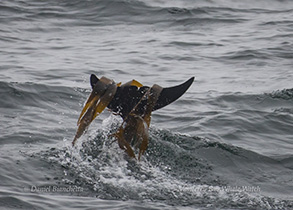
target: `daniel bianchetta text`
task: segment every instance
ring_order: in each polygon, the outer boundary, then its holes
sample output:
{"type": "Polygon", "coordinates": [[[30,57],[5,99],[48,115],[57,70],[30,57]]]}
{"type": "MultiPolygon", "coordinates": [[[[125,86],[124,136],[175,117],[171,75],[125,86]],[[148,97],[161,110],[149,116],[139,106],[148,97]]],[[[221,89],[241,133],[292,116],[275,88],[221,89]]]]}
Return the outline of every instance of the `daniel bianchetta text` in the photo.
{"type": "Polygon", "coordinates": [[[35,186],[33,185],[28,188],[30,189],[26,189],[26,191],[40,193],[63,192],[67,193],[82,192],[84,191],[83,187],[73,186],[60,186],[56,185],[44,186],[35,186]]]}

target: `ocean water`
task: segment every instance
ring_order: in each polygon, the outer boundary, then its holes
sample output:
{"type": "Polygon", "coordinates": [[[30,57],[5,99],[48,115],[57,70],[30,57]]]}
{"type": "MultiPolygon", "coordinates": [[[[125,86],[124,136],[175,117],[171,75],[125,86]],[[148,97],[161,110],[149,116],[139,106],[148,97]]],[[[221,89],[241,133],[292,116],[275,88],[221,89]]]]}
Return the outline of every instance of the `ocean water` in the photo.
{"type": "Polygon", "coordinates": [[[0,178],[0,209],[199,209],[293,209],[293,33],[293,2],[289,0],[250,0],[238,1],[228,0],[210,1],[198,0],[55,0],[48,1],[27,0],[0,1],[0,178]],[[107,110],[93,122],[87,133],[79,140],[76,148],[72,148],[71,144],[77,128],[76,123],[82,107],[90,92],[89,77],[92,73],[114,79],[117,83],[135,79],[148,86],[155,83],[165,87],[177,85],[195,75],[195,81],[185,95],[170,105],[154,112],[152,116],[149,147],[140,162],[129,159],[108,134],[122,121],[119,117],[111,115],[107,110]]]}

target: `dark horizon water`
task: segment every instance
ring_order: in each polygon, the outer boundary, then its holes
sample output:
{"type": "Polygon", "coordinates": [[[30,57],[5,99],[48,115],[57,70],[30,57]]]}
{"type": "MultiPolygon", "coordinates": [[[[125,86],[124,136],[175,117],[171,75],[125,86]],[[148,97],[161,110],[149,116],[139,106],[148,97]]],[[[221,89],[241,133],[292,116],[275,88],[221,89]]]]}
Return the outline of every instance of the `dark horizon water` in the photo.
{"type": "Polygon", "coordinates": [[[78,0],[26,1],[0,1],[0,165],[0,209],[187,209],[293,209],[293,143],[293,67],[293,2],[284,0],[235,1],[231,0],[209,1],[174,0],[170,1],[136,0],[78,0]],[[190,89],[178,101],[153,113],[150,131],[150,141],[148,149],[140,162],[130,160],[108,136],[122,120],[106,111],[94,121],[86,135],[79,139],[77,148],[72,148],[71,143],[76,130],[76,123],[82,107],[90,92],[89,76],[93,73],[113,79],[118,83],[135,79],[144,84],[150,86],[155,83],[165,87],[177,85],[195,75],[195,80],[190,89]]]}

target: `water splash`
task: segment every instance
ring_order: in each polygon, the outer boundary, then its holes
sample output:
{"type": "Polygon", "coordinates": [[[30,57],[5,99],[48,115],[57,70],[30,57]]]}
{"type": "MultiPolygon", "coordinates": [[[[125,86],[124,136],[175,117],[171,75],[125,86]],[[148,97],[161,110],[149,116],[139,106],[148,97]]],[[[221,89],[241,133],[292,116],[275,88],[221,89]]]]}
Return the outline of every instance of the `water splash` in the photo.
{"type": "Polygon", "coordinates": [[[169,205],[199,206],[219,208],[228,208],[232,206],[239,208],[244,207],[259,209],[265,208],[272,209],[290,205],[289,201],[281,201],[260,195],[260,188],[248,186],[230,186],[220,177],[215,174],[213,167],[208,161],[196,154],[196,149],[210,149],[217,152],[224,151],[229,154],[242,156],[241,151],[235,147],[213,142],[197,137],[190,137],[180,134],[173,134],[167,131],[150,128],[150,144],[146,154],[140,162],[131,159],[119,148],[118,144],[109,137],[112,129],[117,125],[119,121],[116,117],[110,116],[103,121],[101,129],[85,136],[84,142],[79,144],[73,149],[68,141],[64,141],[62,149],[59,150],[55,149],[49,152],[49,161],[60,164],[64,170],[64,177],[63,181],[68,184],[73,184],[87,188],[90,196],[94,196],[101,199],[120,200],[148,200],[158,202],[163,202],[169,205]]]}

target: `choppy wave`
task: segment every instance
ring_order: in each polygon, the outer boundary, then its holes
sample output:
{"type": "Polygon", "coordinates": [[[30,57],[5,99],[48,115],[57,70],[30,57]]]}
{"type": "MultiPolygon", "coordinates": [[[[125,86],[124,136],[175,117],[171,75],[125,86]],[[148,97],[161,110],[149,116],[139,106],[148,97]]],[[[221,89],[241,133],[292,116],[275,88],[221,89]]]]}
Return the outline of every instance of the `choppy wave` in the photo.
{"type": "MultiPolygon", "coordinates": [[[[52,1],[48,2],[28,1],[26,2],[22,1],[0,2],[0,9],[4,18],[0,19],[2,23],[7,24],[14,22],[30,21],[39,23],[48,22],[51,27],[46,29],[45,27],[36,27],[34,30],[49,32],[54,30],[54,26],[61,30],[61,26],[79,26],[77,25],[90,26],[115,25],[123,23],[136,24],[153,24],[162,27],[162,23],[165,23],[165,27],[176,26],[196,26],[200,27],[204,25],[212,25],[212,27],[221,27],[224,25],[242,23],[252,19],[254,13],[267,13],[288,14],[293,10],[286,7],[287,2],[280,4],[276,1],[270,1],[272,5],[281,5],[282,10],[275,7],[267,8],[269,4],[259,1],[259,7],[254,8],[251,2],[252,8],[246,5],[250,4],[230,4],[230,7],[224,7],[221,3],[201,1],[195,3],[191,2],[186,3],[179,1],[180,4],[172,3],[179,6],[170,6],[164,3],[152,2],[122,0],[98,1],[79,1],[81,0],[69,1],[65,0],[63,1],[52,1]],[[243,14],[248,14],[249,18],[243,18],[243,14]],[[59,20],[62,19],[62,24],[59,20]],[[251,18],[249,14],[252,14],[251,18]]],[[[265,21],[260,24],[264,25],[269,24],[276,24],[278,20],[273,21],[265,21]]],[[[291,20],[279,20],[286,25],[291,24],[285,22],[291,20]]]]}
{"type": "MultiPolygon", "coordinates": [[[[287,155],[273,159],[246,149],[222,142],[217,139],[186,135],[152,127],[150,133],[150,140],[149,147],[141,162],[130,160],[109,135],[115,127],[120,122],[118,118],[111,116],[100,121],[102,128],[97,130],[93,128],[86,136],[81,139],[77,148],[71,148],[70,138],[74,132],[74,123],[66,124],[74,119],[70,113],[72,108],[77,110],[83,105],[75,103],[84,101],[88,90],[28,83],[9,83],[1,82],[1,109],[10,110],[1,117],[7,119],[10,114],[12,121],[5,126],[9,132],[1,136],[3,145],[14,139],[14,143],[44,144],[43,150],[25,148],[20,150],[29,170],[42,165],[48,165],[53,174],[53,178],[46,178],[41,187],[49,186],[53,184],[60,186],[75,186],[83,188],[83,192],[73,192],[73,196],[95,197],[103,200],[132,201],[148,201],[163,203],[168,206],[188,206],[210,208],[228,208],[272,209],[291,208],[293,203],[289,200],[273,198],[270,192],[271,186],[281,194],[290,191],[291,186],[290,181],[292,165],[292,157],[287,155]],[[30,125],[12,124],[13,120],[19,121],[22,116],[30,125]],[[31,121],[37,117],[42,121],[49,117],[47,125],[36,126],[40,121],[31,121]],[[22,113],[23,116],[15,115],[11,110],[22,113]],[[56,133],[55,121],[61,127],[56,133]],[[28,127],[35,124],[34,132],[28,127]],[[34,136],[28,141],[28,135],[34,136]],[[64,112],[58,119],[54,118],[64,112]],[[17,129],[8,126],[16,125],[17,129]]],[[[234,127],[242,127],[241,133],[246,128],[252,135],[254,126],[260,128],[260,124],[274,127],[279,126],[285,128],[278,120],[275,125],[268,125],[268,119],[274,116],[274,112],[268,112],[270,116],[264,115],[266,119],[259,124],[258,120],[262,119],[263,113],[256,110],[262,106],[269,110],[280,105],[291,105],[290,88],[268,94],[255,95],[227,94],[217,96],[201,103],[210,106],[222,107],[223,111],[214,112],[214,117],[199,126],[205,127],[209,124],[216,129],[215,121],[223,126],[230,121],[234,121],[234,127]],[[228,115],[232,108],[238,110],[228,115]],[[245,110],[240,110],[238,106],[244,106],[245,110]]],[[[9,203],[13,200],[21,206],[31,206],[35,207],[34,202],[22,203],[20,194],[13,197],[2,197],[1,201],[4,206],[12,207],[9,203]]],[[[222,135],[227,143],[231,137],[222,135]]],[[[23,187],[31,187],[27,183],[23,183],[23,187]]],[[[187,120],[194,121],[193,119],[183,118],[187,120]]],[[[286,118],[282,116],[284,124],[286,118]]],[[[265,127],[259,130],[265,131],[265,127]]],[[[9,179],[5,176],[3,180],[9,179]]]]}
{"type": "Polygon", "coordinates": [[[292,171],[293,167],[292,148],[293,113],[292,68],[292,2],[288,0],[248,0],[242,1],[142,0],[77,0],[27,1],[0,1],[0,146],[0,178],[1,182],[0,197],[0,207],[8,209],[70,209],[74,208],[95,209],[232,209],[292,209],[292,171]],[[158,84],[164,87],[175,85],[192,76],[197,78],[194,84],[182,98],[171,105],[153,113],[149,147],[141,162],[129,159],[108,134],[121,122],[106,111],[90,126],[88,133],[81,138],[77,148],[72,148],[70,143],[75,133],[77,117],[89,93],[88,77],[91,73],[112,78],[118,82],[136,79],[146,85],[158,84]],[[33,187],[74,187],[84,191],[35,192],[33,187]]]}
{"type": "Polygon", "coordinates": [[[293,98],[293,89],[282,89],[284,90],[279,90],[272,92],[274,93],[269,94],[269,96],[272,96],[270,97],[275,98],[287,100],[292,100],[293,98]]]}
{"type": "MultiPolygon", "coordinates": [[[[64,170],[63,181],[67,184],[85,187],[90,195],[98,198],[110,200],[148,200],[156,202],[162,202],[174,206],[199,206],[213,208],[228,208],[271,209],[288,208],[292,206],[292,202],[284,200],[275,199],[261,194],[263,186],[268,180],[261,182],[256,186],[254,182],[241,183],[233,182],[229,177],[239,178],[239,172],[250,176],[259,176],[258,170],[264,166],[271,167],[270,171],[266,171],[271,177],[266,179],[274,179],[279,172],[280,168],[277,161],[237,147],[196,137],[190,137],[178,134],[173,134],[168,131],[152,129],[149,148],[142,161],[138,162],[128,159],[113,140],[108,138],[109,130],[99,130],[77,149],[73,149],[68,146],[61,148],[52,148],[36,155],[51,163],[60,165],[64,170]]],[[[288,169],[282,168],[283,174],[288,169]]]]}
{"type": "Polygon", "coordinates": [[[64,21],[67,20],[69,25],[90,25],[119,24],[122,22],[135,23],[144,24],[142,23],[152,24],[156,24],[164,22],[180,25],[196,24],[197,25],[207,24],[232,23],[238,23],[247,20],[238,16],[237,13],[243,13],[265,12],[268,10],[262,9],[257,10],[223,7],[210,4],[196,4],[186,5],[186,7],[173,7],[162,5],[158,5],[141,1],[128,1],[122,0],[100,1],[83,1],[78,0],[74,1],[61,1],[41,2],[33,1],[25,2],[3,3],[0,5],[0,9],[7,15],[18,14],[18,15],[5,20],[16,21],[22,20],[25,21],[38,20],[38,21],[50,19],[55,20],[53,24],[61,26],[58,21],[61,17],[64,21]],[[225,15],[233,16],[233,19],[225,15]],[[223,12],[222,16],[219,12],[219,11],[223,12]]]}

